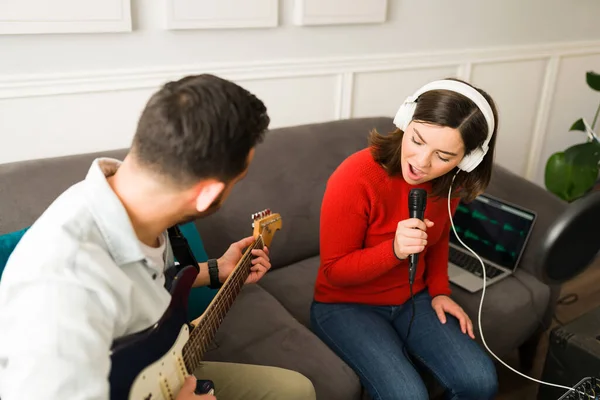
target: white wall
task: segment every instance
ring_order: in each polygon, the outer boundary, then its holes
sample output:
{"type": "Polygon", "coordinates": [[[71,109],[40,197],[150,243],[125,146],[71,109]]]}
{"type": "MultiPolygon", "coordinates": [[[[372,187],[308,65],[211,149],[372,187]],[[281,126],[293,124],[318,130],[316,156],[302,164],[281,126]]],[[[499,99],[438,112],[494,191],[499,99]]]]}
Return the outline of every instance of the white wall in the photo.
{"type": "Polygon", "coordinates": [[[150,94],[164,81],[193,73],[212,72],[234,80],[253,91],[266,102],[275,127],[357,116],[393,115],[403,98],[427,80],[456,75],[483,87],[497,100],[501,115],[497,162],[528,178],[541,182],[545,160],[551,153],[584,138],[580,134],[566,132],[571,123],[582,116],[592,119],[599,97],[585,86],[585,70],[600,70],[600,3],[595,0],[567,2],[563,0],[445,1],[393,0],[258,0],[132,0],[130,13],[127,0],[95,0],[96,7],[81,7],[78,0],[54,0],[51,12],[39,13],[43,0],[5,0],[0,14],[0,163],[128,146],[140,111],[150,94]],[[315,13],[322,12],[331,24],[299,26],[293,10],[303,3],[307,22],[324,19],[315,13]],[[336,23],[354,18],[381,22],[341,25],[336,23]],[[9,32],[50,32],[54,34],[13,34],[9,32]]]}

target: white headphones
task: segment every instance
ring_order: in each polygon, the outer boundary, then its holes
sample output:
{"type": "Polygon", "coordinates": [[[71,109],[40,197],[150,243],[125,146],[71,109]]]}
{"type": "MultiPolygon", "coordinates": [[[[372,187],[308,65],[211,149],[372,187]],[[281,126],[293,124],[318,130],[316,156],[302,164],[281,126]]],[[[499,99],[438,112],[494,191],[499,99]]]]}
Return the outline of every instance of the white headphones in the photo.
{"type": "Polygon", "coordinates": [[[489,149],[489,143],[492,137],[495,125],[493,112],[490,105],[482,94],[472,87],[462,82],[451,80],[439,80],[428,83],[415,92],[412,96],[409,96],[400,107],[394,119],[394,124],[404,132],[408,125],[412,120],[417,104],[416,102],[418,97],[425,92],[433,90],[448,90],[456,92],[465,96],[474,102],[481,111],[487,122],[488,128],[487,137],[482,145],[463,157],[457,168],[467,172],[471,172],[480,164],[489,149]]]}

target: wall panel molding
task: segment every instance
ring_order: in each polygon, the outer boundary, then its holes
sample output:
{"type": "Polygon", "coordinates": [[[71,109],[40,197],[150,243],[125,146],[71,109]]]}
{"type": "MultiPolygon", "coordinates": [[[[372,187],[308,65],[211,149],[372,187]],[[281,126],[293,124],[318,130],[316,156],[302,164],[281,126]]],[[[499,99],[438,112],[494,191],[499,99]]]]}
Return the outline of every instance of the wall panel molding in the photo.
{"type": "Polygon", "coordinates": [[[276,27],[278,23],[278,0],[162,0],[166,2],[166,27],[171,30],[186,29],[222,29],[245,28],[259,28],[276,27]]]}
{"type": "Polygon", "coordinates": [[[560,56],[556,55],[550,57],[547,63],[541,95],[540,95],[538,108],[535,120],[534,130],[531,137],[530,152],[527,162],[524,176],[528,179],[532,180],[536,176],[538,167],[540,164],[543,146],[546,135],[548,124],[558,73],[560,66],[560,56]]]}
{"type": "Polygon", "coordinates": [[[473,50],[444,51],[425,53],[369,55],[364,56],[248,62],[220,63],[119,70],[80,72],[60,74],[0,75],[0,99],[105,91],[152,88],[168,80],[203,71],[238,80],[268,79],[272,78],[314,76],[347,73],[425,69],[458,65],[464,72],[469,64],[496,63],[542,59],[600,54],[600,41],[563,44],[505,48],[492,48],[473,50]]]}
{"type": "MultiPolygon", "coordinates": [[[[42,104],[51,104],[65,97],[76,95],[77,102],[111,104],[104,96],[112,96],[117,104],[129,98],[128,92],[135,98],[135,111],[130,100],[118,112],[132,126],[131,113],[137,114],[147,95],[167,81],[202,72],[212,73],[257,90],[257,95],[264,94],[273,104],[277,126],[287,126],[300,121],[322,120],[326,118],[341,119],[370,114],[389,115],[395,96],[394,91],[402,92],[415,85],[411,80],[415,77],[428,77],[432,74],[451,73],[468,81],[478,77],[482,66],[494,65],[486,75],[488,80],[493,78],[493,71],[510,71],[513,85],[517,82],[515,64],[522,65],[530,75],[526,79],[537,79],[541,88],[535,98],[531,97],[532,89],[527,93],[531,115],[530,124],[532,128],[520,133],[529,136],[530,149],[527,158],[517,172],[532,180],[539,175],[544,147],[555,97],[555,88],[562,62],[568,59],[600,54],[600,41],[589,42],[561,43],[532,46],[473,49],[422,53],[369,55],[365,56],[205,64],[59,74],[0,76],[0,126],[5,117],[15,122],[6,123],[0,131],[14,131],[20,128],[13,110],[28,115],[42,104]],[[292,92],[298,96],[298,101],[282,103],[279,98],[281,92],[292,92]],[[297,105],[316,96],[319,100],[318,107],[298,107],[297,105]],[[392,82],[386,82],[385,73],[394,77],[392,82]],[[386,102],[382,104],[379,94],[385,94],[386,102]],[[374,78],[365,82],[365,76],[374,78]]],[[[30,132],[47,130],[46,126],[33,125],[30,132]]],[[[501,126],[520,126],[518,121],[509,120],[510,124],[500,123],[501,126]]],[[[409,93],[397,93],[399,103],[409,93]]],[[[504,90],[504,100],[510,94],[504,90]]],[[[12,135],[12,140],[19,140],[17,135],[12,135]]],[[[7,162],[0,157],[0,163],[7,162]]]]}
{"type": "Polygon", "coordinates": [[[347,0],[295,0],[294,5],[294,23],[301,26],[310,25],[326,25],[349,24],[382,23],[386,21],[387,15],[387,0],[352,0],[352,7],[347,6],[347,0]]]}
{"type": "Polygon", "coordinates": [[[132,29],[130,0],[55,0],[51,1],[39,0],[1,0],[0,5],[0,34],[42,34],[65,33],[96,33],[119,32],[130,32],[132,29]]]}

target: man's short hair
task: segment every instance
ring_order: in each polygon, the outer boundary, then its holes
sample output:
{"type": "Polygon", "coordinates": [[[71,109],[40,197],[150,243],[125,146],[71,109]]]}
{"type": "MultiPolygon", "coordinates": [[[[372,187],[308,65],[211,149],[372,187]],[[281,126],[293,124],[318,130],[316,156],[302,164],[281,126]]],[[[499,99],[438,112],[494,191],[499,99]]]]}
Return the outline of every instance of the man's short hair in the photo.
{"type": "Polygon", "coordinates": [[[243,172],[247,166],[247,160],[250,150],[262,141],[270,121],[265,105],[255,96],[237,84],[210,74],[183,77],[177,81],[167,83],[151,97],[141,115],[133,141],[131,153],[139,164],[178,186],[185,187],[203,179],[214,178],[226,183],[243,172]]]}

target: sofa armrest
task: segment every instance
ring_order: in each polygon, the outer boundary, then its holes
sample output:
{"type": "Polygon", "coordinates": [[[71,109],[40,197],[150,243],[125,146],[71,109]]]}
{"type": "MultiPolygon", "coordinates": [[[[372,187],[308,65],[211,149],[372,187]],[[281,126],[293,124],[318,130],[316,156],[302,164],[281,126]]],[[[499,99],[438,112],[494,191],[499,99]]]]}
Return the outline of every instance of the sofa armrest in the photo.
{"type": "Polygon", "coordinates": [[[536,212],[537,216],[535,224],[528,243],[520,262],[518,268],[528,272],[542,281],[543,266],[539,264],[537,254],[543,237],[558,215],[566,209],[567,203],[542,187],[520,176],[497,164],[494,167],[491,181],[486,192],[500,198],[536,212]]]}

